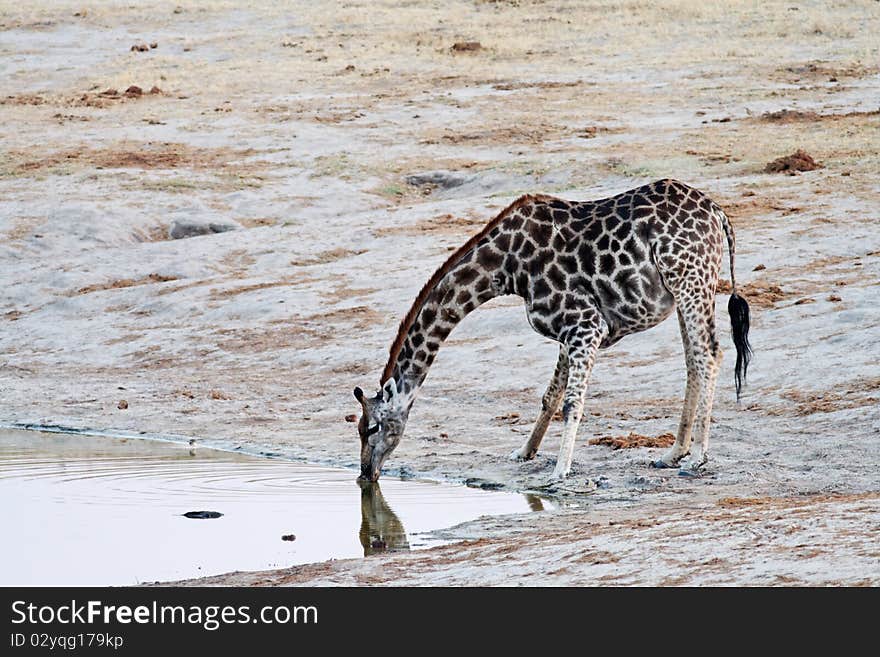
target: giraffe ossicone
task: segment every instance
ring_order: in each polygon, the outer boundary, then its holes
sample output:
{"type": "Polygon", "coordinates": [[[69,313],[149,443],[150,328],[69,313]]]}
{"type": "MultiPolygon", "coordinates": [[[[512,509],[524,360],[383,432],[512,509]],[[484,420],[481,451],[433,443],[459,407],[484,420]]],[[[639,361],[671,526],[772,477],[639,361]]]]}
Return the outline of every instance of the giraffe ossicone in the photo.
{"type": "Polygon", "coordinates": [[[449,257],[424,286],[400,324],[375,395],[368,398],[359,387],[354,392],[363,409],[358,426],[361,443],[361,478],[377,481],[384,463],[401,439],[410,409],[443,341],[464,317],[491,298],[514,294],[524,298],[529,324],[540,334],[559,342],[559,359],[530,437],[511,457],[533,459],[555,413],[562,406],[564,422],[561,445],[552,478],[563,479],[569,472],[589,378],[598,350],[607,348],[627,335],[654,327],[676,310],[681,332],[687,370],[684,404],[674,446],[652,465],[700,470],[707,461],[709,428],[716,380],[722,357],[715,326],[715,296],[725,240],[729,251],[732,291],[728,307],[736,352],[735,381],[738,400],[750,360],[748,302],[736,293],[734,231],[724,211],[703,193],[678,181],[664,179],[597,201],[569,201],[545,195],[522,195],[449,257]]]}

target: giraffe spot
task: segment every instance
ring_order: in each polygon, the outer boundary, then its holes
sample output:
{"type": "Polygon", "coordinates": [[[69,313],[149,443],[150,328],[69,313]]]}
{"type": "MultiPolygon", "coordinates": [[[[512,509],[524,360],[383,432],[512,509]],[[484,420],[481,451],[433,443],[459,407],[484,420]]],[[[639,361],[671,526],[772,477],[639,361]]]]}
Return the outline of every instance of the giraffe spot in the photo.
{"type": "Polygon", "coordinates": [[[431,329],[429,336],[434,337],[441,341],[445,339],[448,335],[451,330],[444,325],[438,324],[431,329]]]}
{"type": "Polygon", "coordinates": [[[595,261],[595,252],[588,243],[584,243],[578,251],[578,255],[582,271],[588,276],[593,276],[596,270],[595,261]]]}
{"type": "Polygon", "coordinates": [[[520,250],[524,242],[525,238],[522,233],[518,232],[514,237],[512,243],[511,249],[516,252],[520,250]]]}
{"type": "Polygon", "coordinates": [[[510,235],[506,233],[501,233],[495,240],[495,247],[502,252],[506,252],[510,248],[511,240],[510,235]]]}
{"type": "Polygon", "coordinates": [[[518,271],[519,267],[519,259],[512,253],[508,253],[505,259],[504,264],[504,270],[508,275],[513,276],[518,271]]]}
{"type": "Polygon", "coordinates": [[[610,236],[606,234],[603,234],[596,243],[597,248],[602,251],[607,251],[610,245],[610,236]]]}
{"type": "Polygon", "coordinates": [[[562,231],[558,231],[554,236],[551,244],[551,248],[558,252],[563,252],[566,248],[568,244],[567,238],[563,235],[562,231]]]}
{"type": "Polygon", "coordinates": [[[549,244],[553,231],[552,224],[535,221],[530,221],[527,225],[527,231],[531,237],[538,246],[546,246],[549,244]]]}
{"type": "Polygon", "coordinates": [[[554,252],[550,249],[542,249],[532,258],[531,265],[531,269],[533,273],[538,274],[542,273],[547,266],[554,258],[554,252]]]}
{"type": "Polygon", "coordinates": [[[555,264],[552,264],[547,272],[547,277],[554,288],[559,289],[565,289],[566,277],[562,270],[555,264]]]}
{"type": "Polygon", "coordinates": [[[612,306],[619,301],[620,298],[615,288],[604,279],[598,279],[596,282],[596,288],[603,306],[612,306]]]}
{"type": "Polygon", "coordinates": [[[605,253],[600,256],[600,272],[604,275],[608,276],[613,272],[616,266],[616,260],[612,254],[608,253],[605,253]]]}
{"type": "Polygon", "coordinates": [[[498,268],[502,264],[503,258],[502,254],[497,252],[489,246],[487,246],[480,249],[477,255],[477,259],[478,263],[487,269],[493,270],[498,268]]]}
{"type": "Polygon", "coordinates": [[[532,295],[533,299],[539,299],[547,296],[551,293],[551,289],[547,282],[542,278],[536,278],[533,284],[532,295]]]}
{"type": "Polygon", "coordinates": [[[633,228],[632,224],[628,222],[623,222],[617,229],[614,233],[616,238],[622,241],[626,239],[632,232],[633,228]]]}
{"type": "Polygon", "coordinates": [[[455,274],[455,279],[458,284],[463,285],[468,285],[479,276],[479,271],[474,267],[459,267],[455,274]]]}
{"type": "Polygon", "coordinates": [[[522,215],[518,212],[511,215],[504,223],[504,228],[512,232],[516,232],[520,230],[524,223],[524,219],[522,215]]]}
{"type": "Polygon", "coordinates": [[[574,205],[571,209],[571,215],[574,220],[584,220],[592,215],[592,204],[587,202],[583,202],[574,205]]]}
{"type": "Polygon", "coordinates": [[[457,297],[456,302],[460,305],[464,306],[471,301],[471,295],[470,291],[465,289],[460,291],[457,297]]]}
{"type": "Polygon", "coordinates": [[[574,273],[577,269],[577,262],[576,258],[572,255],[565,254],[558,257],[557,262],[564,271],[568,273],[574,273]]]}
{"type": "Polygon", "coordinates": [[[520,255],[521,259],[526,260],[530,258],[534,253],[536,249],[535,244],[528,239],[523,245],[520,251],[520,255]]]}
{"type": "Polygon", "coordinates": [[[654,206],[646,205],[644,206],[639,206],[635,207],[632,211],[632,217],[635,219],[639,219],[651,217],[654,213],[654,206]]]}

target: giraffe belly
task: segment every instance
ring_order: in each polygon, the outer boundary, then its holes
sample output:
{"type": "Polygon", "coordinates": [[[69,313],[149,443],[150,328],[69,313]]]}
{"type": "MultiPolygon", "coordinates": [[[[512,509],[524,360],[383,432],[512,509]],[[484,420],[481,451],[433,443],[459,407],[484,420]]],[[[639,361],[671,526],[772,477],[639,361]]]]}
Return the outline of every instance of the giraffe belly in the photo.
{"type": "Polygon", "coordinates": [[[636,301],[618,301],[612,304],[604,303],[600,304],[600,310],[609,328],[608,335],[599,348],[606,348],[628,335],[652,328],[668,318],[675,308],[674,298],[666,289],[661,286],[661,291],[655,296],[643,297],[636,301]]]}

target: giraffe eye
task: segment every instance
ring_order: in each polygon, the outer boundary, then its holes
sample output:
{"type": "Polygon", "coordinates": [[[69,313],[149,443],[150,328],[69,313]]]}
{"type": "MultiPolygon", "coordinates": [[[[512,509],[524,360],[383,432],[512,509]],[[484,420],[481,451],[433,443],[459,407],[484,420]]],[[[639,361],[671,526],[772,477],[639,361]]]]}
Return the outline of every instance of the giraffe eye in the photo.
{"type": "Polygon", "coordinates": [[[378,431],[380,427],[380,422],[375,425],[367,429],[366,436],[370,436],[378,431]]]}

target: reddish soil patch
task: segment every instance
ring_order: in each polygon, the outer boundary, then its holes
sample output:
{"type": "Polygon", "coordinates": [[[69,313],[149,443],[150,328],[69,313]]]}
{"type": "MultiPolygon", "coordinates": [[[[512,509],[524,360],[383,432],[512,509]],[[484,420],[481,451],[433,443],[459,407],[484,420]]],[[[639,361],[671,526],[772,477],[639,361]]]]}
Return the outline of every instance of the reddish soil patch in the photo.
{"type": "Polygon", "coordinates": [[[880,398],[869,393],[880,388],[880,378],[856,381],[839,391],[817,392],[806,392],[795,390],[782,393],[780,397],[796,403],[794,413],[799,416],[805,416],[817,413],[826,413],[880,404],[880,398]]]}
{"type": "MultiPolygon", "coordinates": [[[[796,293],[783,291],[778,285],[773,284],[762,281],[755,281],[740,285],[738,292],[752,305],[762,308],[773,308],[777,302],[781,301],[794,295],[796,293]]],[[[729,280],[724,279],[720,279],[716,291],[719,294],[729,294],[733,291],[729,280]]]]}
{"type": "Polygon", "coordinates": [[[605,445],[610,446],[613,450],[646,447],[669,447],[675,442],[675,436],[671,433],[665,433],[655,437],[645,436],[632,432],[627,436],[614,437],[610,436],[605,436],[588,440],[590,445],[605,445]]]}
{"type": "Polygon", "coordinates": [[[107,283],[95,284],[80,288],[70,296],[78,295],[111,289],[117,289],[153,283],[159,283],[177,280],[177,278],[172,276],[166,276],[154,273],[139,279],[120,279],[107,283]]]}
{"type": "Polygon", "coordinates": [[[812,171],[823,167],[823,165],[817,162],[807,153],[800,149],[794,153],[785,157],[781,157],[771,162],[766,165],[764,171],[768,173],[788,173],[793,174],[799,171],[812,171]]]}
{"type": "Polygon", "coordinates": [[[380,236],[393,234],[414,235],[419,235],[427,233],[434,233],[460,235],[464,235],[486,225],[492,217],[461,217],[446,213],[435,217],[422,220],[414,224],[373,229],[375,233],[380,236]]]}
{"type": "MultiPolygon", "coordinates": [[[[93,166],[99,168],[173,169],[183,167],[198,169],[213,169],[228,166],[234,160],[253,154],[251,150],[236,151],[229,149],[195,149],[184,144],[166,143],[158,144],[148,143],[132,144],[127,148],[99,150],[81,149],[55,153],[38,159],[26,160],[18,166],[18,172],[27,172],[50,168],[65,164],[75,164],[93,166]]],[[[23,159],[33,155],[22,152],[13,154],[23,159]]]]}

